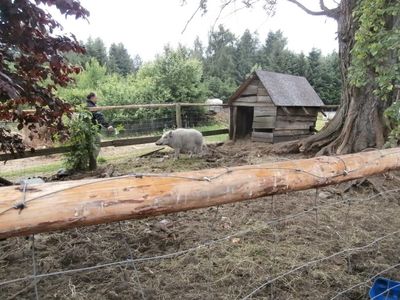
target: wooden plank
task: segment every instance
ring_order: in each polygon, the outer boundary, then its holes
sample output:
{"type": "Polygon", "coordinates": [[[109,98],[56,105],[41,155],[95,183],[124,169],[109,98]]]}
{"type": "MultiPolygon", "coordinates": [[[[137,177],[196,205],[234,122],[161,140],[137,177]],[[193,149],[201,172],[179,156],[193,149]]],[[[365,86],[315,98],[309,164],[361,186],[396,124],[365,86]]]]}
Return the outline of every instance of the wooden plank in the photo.
{"type": "Polygon", "coordinates": [[[252,102],[254,103],[238,101],[234,101],[232,104],[232,106],[240,106],[257,107],[274,107],[274,105],[266,103],[260,103],[252,102]]]}
{"type": "Polygon", "coordinates": [[[274,116],[254,116],[253,121],[253,122],[258,123],[263,123],[274,124],[276,119],[276,117],[274,116]]]}
{"type": "MultiPolygon", "coordinates": [[[[105,106],[101,106],[88,108],[89,111],[97,111],[118,110],[123,110],[145,108],[153,109],[174,107],[177,103],[151,103],[147,104],[131,104],[125,105],[105,106]]],[[[207,104],[202,102],[200,103],[179,103],[182,107],[199,106],[214,106],[227,107],[230,105],[226,104],[207,104]]],[[[29,113],[35,113],[36,111],[37,110],[27,109],[22,112],[29,113]]],[[[71,110],[74,111],[74,109],[71,110]]]]}
{"type": "Polygon", "coordinates": [[[277,110],[275,106],[270,106],[266,107],[255,107],[254,110],[254,117],[261,116],[275,116],[277,110]]]}
{"type": "Polygon", "coordinates": [[[257,95],[260,96],[269,96],[269,95],[267,91],[264,87],[264,86],[259,87],[261,86],[259,86],[257,91],[257,95]]]}
{"type": "Polygon", "coordinates": [[[261,132],[253,131],[252,134],[252,138],[255,137],[253,138],[269,139],[272,141],[274,134],[271,132],[261,132]]]}
{"type": "Polygon", "coordinates": [[[152,216],[203,208],[259,198],[271,195],[280,194],[337,184],[400,169],[400,148],[382,150],[330,157],[321,157],[291,161],[285,161],[255,165],[184,172],[169,174],[134,174],[120,177],[46,183],[27,188],[25,193],[15,186],[0,187],[0,239],[18,236],[27,236],[33,234],[125,220],[146,218],[152,216]],[[22,198],[27,206],[21,210],[15,208],[16,204],[21,203],[22,198]]]}
{"type": "Polygon", "coordinates": [[[246,103],[250,102],[255,103],[257,102],[257,97],[254,93],[254,96],[244,97],[239,97],[237,100],[237,102],[248,102],[246,103]]]}
{"type": "Polygon", "coordinates": [[[241,95],[256,95],[258,90],[258,85],[256,84],[252,84],[250,85],[243,91],[241,95]]]}
{"type": "MultiPolygon", "coordinates": [[[[277,112],[278,115],[288,115],[288,112],[289,112],[290,115],[302,116],[306,116],[307,115],[301,107],[285,107],[288,111],[287,113],[283,108],[283,107],[278,107],[277,112]]],[[[319,108],[307,108],[307,110],[311,116],[317,116],[319,110],[317,109],[319,108]]]]}
{"type": "MultiPolygon", "coordinates": [[[[162,108],[175,107],[177,103],[157,103],[153,104],[132,104],[128,105],[106,106],[101,106],[89,108],[90,111],[105,111],[110,110],[129,109],[133,109],[146,108],[153,109],[162,108]]],[[[202,107],[213,106],[228,107],[228,105],[226,104],[208,104],[201,102],[203,103],[179,103],[181,107],[202,107]]]]}
{"type": "Polygon", "coordinates": [[[309,129],[302,129],[298,130],[294,129],[290,130],[280,130],[274,129],[274,133],[273,131],[274,136],[278,137],[281,136],[290,136],[303,135],[307,135],[311,133],[309,129]]]}
{"type": "Polygon", "coordinates": [[[273,143],[277,143],[289,141],[298,140],[304,138],[305,138],[311,135],[312,134],[307,134],[309,135],[305,135],[287,136],[274,136],[273,139],[273,143]]]}
{"type": "MultiPolygon", "coordinates": [[[[34,152],[27,151],[20,155],[4,154],[0,154],[0,162],[10,160],[41,156],[46,156],[56,154],[61,154],[70,151],[70,147],[54,147],[56,148],[43,149],[39,149],[34,152]]],[[[139,137],[133,138],[108,141],[101,142],[101,147],[112,147],[110,146],[116,147],[152,143],[158,140],[162,136],[149,136],[145,137],[139,137]]],[[[204,131],[202,132],[203,136],[210,136],[224,134],[230,133],[228,129],[217,129],[219,130],[204,131]]]]}
{"type": "Polygon", "coordinates": [[[275,120],[272,120],[268,122],[254,122],[253,120],[252,128],[255,129],[273,129],[275,126],[275,120]]]}
{"type": "Polygon", "coordinates": [[[292,122],[288,121],[276,120],[275,128],[279,130],[282,129],[308,129],[316,124],[313,123],[315,122],[292,122]]]}
{"type": "Polygon", "coordinates": [[[306,115],[310,115],[311,113],[306,109],[308,108],[302,107],[302,109],[305,113],[306,115]]]}
{"type": "Polygon", "coordinates": [[[296,122],[316,122],[317,118],[316,116],[301,116],[293,115],[285,116],[279,115],[278,117],[277,115],[277,120],[281,121],[296,122]]]}
{"type": "Polygon", "coordinates": [[[257,95],[257,102],[264,102],[268,103],[273,104],[273,103],[270,97],[268,96],[263,96],[257,95]]]}

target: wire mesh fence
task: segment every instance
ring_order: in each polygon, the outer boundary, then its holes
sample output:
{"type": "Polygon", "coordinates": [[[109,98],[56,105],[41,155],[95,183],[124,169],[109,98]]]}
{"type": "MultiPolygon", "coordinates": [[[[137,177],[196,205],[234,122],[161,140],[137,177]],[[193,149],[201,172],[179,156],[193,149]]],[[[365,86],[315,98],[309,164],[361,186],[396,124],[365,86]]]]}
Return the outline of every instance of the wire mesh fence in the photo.
{"type": "MultiPolygon", "coordinates": [[[[105,116],[106,121],[116,129],[110,133],[106,128],[101,128],[102,141],[110,141],[138,137],[157,136],[161,135],[165,130],[175,129],[179,127],[188,128],[194,128],[203,131],[211,131],[219,129],[227,129],[229,125],[229,110],[222,106],[198,104],[185,104],[181,108],[180,104],[175,104],[171,103],[166,106],[154,104],[148,105],[139,108],[121,107],[114,109],[107,109],[103,112],[105,116]]],[[[14,132],[19,132],[22,136],[27,149],[50,149],[62,146],[65,143],[56,142],[45,126],[40,126],[36,124],[36,128],[32,131],[28,129],[28,125],[24,126],[21,131],[17,129],[17,123],[9,122],[0,122],[0,126],[9,129],[14,132]]],[[[42,155],[43,152],[37,152],[37,156],[42,155]]],[[[132,144],[137,143],[132,140],[132,144]]],[[[43,155],[48,155],[44,151],[43,155]]],[[[100,111],[103,108],[99,107],[100,111]]]]}
{"type": "Polygon", "coordinates": [[[400,208],[396,199],[400,189],[396,183],[392,189],[377,193],[359,191],[327,197],[319,189],[264,198],[250,203],[241,203],[133,222],[129,221],[34,236],[29,239],[17,238],[0,242],[2,253],[0,257],[0,293],[7,299],[31,298],[42,299],[56,298],[65,299],[74,297],[82,299],[290,299],[363,299],[367,297],[369,288],[378,276],[386,276],[397,279],[400,265],[398,258],[399,237],[400,233],[398,215],[400,208]]]}

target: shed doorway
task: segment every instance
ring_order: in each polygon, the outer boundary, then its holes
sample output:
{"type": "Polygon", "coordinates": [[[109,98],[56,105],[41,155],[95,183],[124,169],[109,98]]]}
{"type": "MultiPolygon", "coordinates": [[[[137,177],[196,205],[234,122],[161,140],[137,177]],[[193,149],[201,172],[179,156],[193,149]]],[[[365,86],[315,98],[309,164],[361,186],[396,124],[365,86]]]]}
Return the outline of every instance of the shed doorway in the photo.
{"type": "Polygon", "coordinates": [[[250,137],[252,132],[252,128],[254,115],[254,107],[240,106],[235,106],[237,107],[233,107],[233,126],[237,128],[232,128],[234,137],[233,135],[233,139],[239,138],[238,139],[250,137]],[[235,115],[235,111],[236,109],[236,113],[235,115]]]}

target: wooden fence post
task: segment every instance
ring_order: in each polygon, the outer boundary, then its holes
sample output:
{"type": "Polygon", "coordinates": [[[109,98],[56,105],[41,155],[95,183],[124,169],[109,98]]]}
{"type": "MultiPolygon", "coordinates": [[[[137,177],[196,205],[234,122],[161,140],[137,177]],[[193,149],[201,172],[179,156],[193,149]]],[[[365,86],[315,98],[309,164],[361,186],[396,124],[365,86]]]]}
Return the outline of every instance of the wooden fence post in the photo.
{"type": "Polygon", "coordinates": [[[181,104],[177,103],[176,104],[175,106],[176,110],[176,127],[178,128],[182,128],[182,117],[181,108],[181,104]]]}
{"type": "Polygon", "coordinates": [[[238,123],[237,116],[237,112],[238,108],[239,107],[235,106],[233,108],[233,119],[232,117],[233,123],[233,138],[232,136],[233,142],[236,142],[237,128],[237,121],[238,123]]]}

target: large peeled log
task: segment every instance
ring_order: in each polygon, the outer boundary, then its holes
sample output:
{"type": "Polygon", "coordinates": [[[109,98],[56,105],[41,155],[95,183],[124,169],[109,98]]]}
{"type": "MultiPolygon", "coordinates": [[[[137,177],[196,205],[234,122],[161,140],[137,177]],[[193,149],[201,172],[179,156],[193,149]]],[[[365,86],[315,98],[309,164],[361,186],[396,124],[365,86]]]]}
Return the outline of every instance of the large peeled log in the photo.
{"type": "Polygon", "coordinates": [[[212,169],[163,175],[159,174],[133,175],[114,178],[59,182],[27,186],[24,194],[20,187],[13,186],[0,188],[0,238],[10,237],[123,220],[144,218],[150,216],[201,208],[258,198],[264,196],[325,186],[369,176],[400,168],[400,148],[360,153],[334,157],[323,157],[230,168],[212,169]]]}

